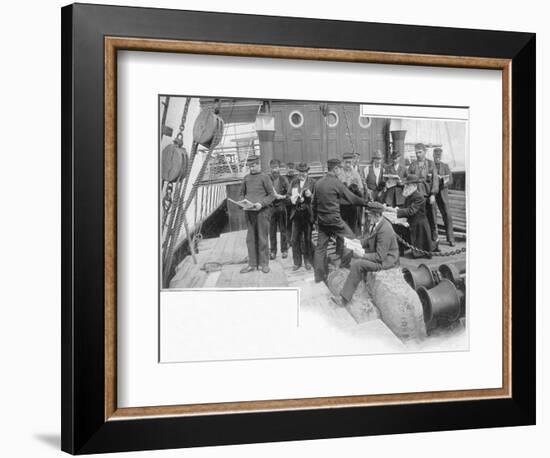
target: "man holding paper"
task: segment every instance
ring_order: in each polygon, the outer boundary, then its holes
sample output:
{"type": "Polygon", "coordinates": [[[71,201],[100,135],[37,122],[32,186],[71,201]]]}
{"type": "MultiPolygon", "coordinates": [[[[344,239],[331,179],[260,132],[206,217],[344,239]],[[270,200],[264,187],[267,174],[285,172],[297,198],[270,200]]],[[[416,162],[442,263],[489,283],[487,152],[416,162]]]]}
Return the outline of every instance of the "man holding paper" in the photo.
{"type": "Polygon", "coordinates": [[[287,217],[286,200],[289,184],[287,178],[280,174],[280,161],[273,158],[270,162],[271,173],[270,177],[273,183],[274,195],[274,199],[271,205],[270,232],[270,259],[273,260],[276,258],[277,250],[277,232],[280,231],[280,238],[282,258],[287,258],[288,249],[287,240],[287,217]]]}
{"type": "Polygon", "coordinates": [[[403,180],[406,176],[407,172],[405,165],[401,165],[401,153],[398,151],[394,151],[391,156],[392,162],[385,167],[384,173],[385,181],[383,203],[392,207],[399,207],[403,205],[405,200],[402,193],[403,187],[403,180]]]}
{"type": "Polygon", "coordinates": [[[451,172],[449,166],[441,161],[442,153],[442,148],[436,147],[433,151],[433,158],[435,167],[439,177],[439,186],[438,193],[434,196],[446,229],[447,241],[450,246],[455,246],[453,222],[451,214],[449,211],[448,187],[452,185],[453,181],[451,172]]]}
{"type": "Polygon", "coordinates": [[[294,265],[293,270],[296,271],[302,266],[302,258],[306,270],[310,270],[313,260],[312,231],[313,217],[311,203],[313,194],[314,182],[308,175],[309,167],[306,163],[300,163],[297,167],[298,175],[290,184],[288,192],[288,199],[291,204],[289,218],[292,222],[292,232],[291,239],[294,265]]]}
{"type": "Polygon", "coordinates": [[[399,250],[397,240],[391,224],[382,216],[385,206],[378,202],[370,202],[366,205],[369,216],[369,229],[367,235],[363,239],[356,241],[350,241],[347,245],[351,247],[354,259],[351,262],[350,272],[339,295],[341,296],[333,296],[332,300],[339,305],[344,306],[351,300],[356,289],[366,273],[393,268],[399,265],[399,250]]]}
{"type": "Polygon", "coordinates": [[[240,273],[247,273],[259,268],[264,273],[269,273],[269,246],[268,242],[270,223],[270,205],[273,201],[275,197],[273,188],[273,184],[269,176],[261,173],[260,161],[258,156],[250,156],[247,161],[249,167],[250,173],[243,178],[243,183],[241,189],[240,202],[249,201],[249,204],[242,207],[245,212],[247,227],[247,235],[246,239],[248,254],[248,266],[241,269],[240,273]]]}

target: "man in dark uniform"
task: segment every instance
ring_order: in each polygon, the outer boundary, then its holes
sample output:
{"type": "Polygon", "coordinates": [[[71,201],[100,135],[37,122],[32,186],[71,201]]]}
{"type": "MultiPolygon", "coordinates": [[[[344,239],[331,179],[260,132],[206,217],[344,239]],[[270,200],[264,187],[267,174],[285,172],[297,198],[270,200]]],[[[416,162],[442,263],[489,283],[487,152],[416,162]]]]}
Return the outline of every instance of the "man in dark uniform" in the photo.
{"type": "Polygon", "coordinates": [[[452,216],[449,209],[448,187],[452,185],[453,181],[452,174],[448,164],[441,162],[442,152],[442,148],[435,148],[433,154],[434,164],[439,177],[439,190],[435,197],[437,205],[441,214],[445,226],[448,244],[451,246],[455,246],[454,236],[454,232],[452,216]]]}
{"type": "MultiPolygon", "coordinates": [[[[341,169],[341,161],[338,159],[331,159],[327,161],[328,173],[315,184],[312,206],[314,219],[317,223],[318,229],[318,237],[314,255],[314,269],[316,282],[324,281],[327,275],[326,268],[326,255],[328,242],[331,235],[342,240],[344,236],[353,239],[356,237],[354,233],[342,219],[340,212],[340,203],[341,201],[356,205],[364,205],[365,201],[360,197],[354,194],[339,180],[338,175],[341,169]]],[[[344,253],[337,253],[341,256],[344,253]]]]}
{"type": "MultiPolygon", "coordinates": [[[[292,205],[289,199],[286,200],[287,220],[287,240],[291,240],[292,234],[292,222],[289,217],[292,209],[292,205]]],[[[296,168],[295,163],[289,161],[286,165],[287,169],[286,177],[288,182],[291,183],[297,175],[297,171],[296,168]]]]}
{"type": "Polygon", "coordinates": [[[302,258],[306,270],[310,270],[313,259],[312,232],[313,216],[311,203],[313,194],[314,182],[308,175],[309,167],[306,163],[300,163],[297,167],[298,174],[289,185],[289,189],[287,197],[291,204],[291,208],[289,218],[292,223],[292,233],[291,242],[293,254],[294,271],[298,270],[302,264],[302,258]]]}
{"type": "Polygon", "coordinates": [[[416,143],[415,148],[416,160],[411,163],[407,173],[415,175],[420,181],[418,184],[418,190],[426,200],[426,212],[431,232],[431,237],[434,242],[438,242],[438,236],[436,224],[435,203],[435,196],[437,195],[439,186],[439,179],[433,161],[426,158],[426,146],[422,143],[416,143]]]}
{"type": "MultiPolygon", "coordinates": [[[[347,186],[349,190],[358,196],[363,197],[364,193],[363,184],[359,172],[353,169],[354,154],[350,153],[343,154],[342,169],[338,175],[339,179],[347,186]]],[[[359,213],[357,206],[345,203],[341,203],[340,209],[342,218],[344,221],[356,235],[360,235],[361,231],[361,220],[360,216],[362,211],[362,206],[359,213]]]]}
{"type": "Polygon", "coordinates": [[[243,178],[243,183],[241,189],[240,200],[246,199],[253,204],[250,208],[245,209],[245,216],[247,224],[247,235],[246,240],[248,252],[248,265],[239,272],[244,273],[250,272],[259,268],[265,273],[269,273],[269,247],[268,242],[270,213],[271,211],[270,206],[275,197],[273,189],[273,184],[269,176],[262,173],[259,158],[258,156],[253,156],[248,159],[247,163],[251,172],[243,178]]]}
{"type": "MultiPolygon", "coordinates": [[[[405,202],[403,208],[397,208],[387,207],[386,210],[396,212],[397,218],[406,218],[409,225],[409,238],[408,242],[420,249],[429,252],[434,251],[434,243],[431,237],[431,233],[428,220],[426,216],[426,212],[425,197],[419,192],[418,187],[423,184],[423,180],[421,180],[415,175],[409,174],[406,179],[403,194],[405,198],[405,202]]],[[[415,258],[424,257],[431,258],[431,254],[425,255],[413,249],[411,255],[415,258]]]]}
{"type": "Polygon", "coordinates": [[[377,150],[372,157],[372,161],[368,168],[368,172],[366,174],[366,185],[370,196],[372,200],[379,201],[384,187],[384,173],[382,165],[383,156],[381,151],[377,150]]]}
{"type": "Polygon", "coordinates": [[[342,306],[351,300],[356,289],[366,273],[393,268],[399,265],[399,256],[397,240],[392,225],[382,216],[385,206],[378,202],[368,202],[367,207],[369,224],[369,228],[366,236],[360,241],[365,253],[353,252],[353,259],[351,262],[350,272],[339,295],[332,297],[333,301],[342,306]]]}
{"type": "MultiPolygon", "coordinates": [[[[357,152],[353,153],[352,169],[358,173],[361,180],[363,193],[363,197],[366,197],[368,194],[366,186],[366,179],[365,170],[360,164],[361,155],[357,152]]],[[[358,231],[360,235],[361,233],[364,223],[363,218],[363,207],[356,207],[357,213],[358,231]]]]}
{"type": "Polygon", "coordinates": [[[384,172],[385,182],[385,189],[383,201],[386,205],[393,207],[398,207],[404,204],[405,200],[402,193],[403,189],[403,181],[407,173],[407,168],[400,163],[401,157],[401,153],[398,151],[394,151],[391,156],[392,162],[386,165],[384,172]]]}
{"type": "Polygon", "coordinates": [[[277,249],[277,230],[280,234],[281,250],[283,260],[287,257],[288,250],[287,241],[287,221],[286,198],[289,184],[286,177],[280,175],[280,161],[273,158],[270,162],[271,175],[270,175],[273,185],[275,198],[273,201],[271,209],[270,234],[270,260],[276,259],[277,249]]]}

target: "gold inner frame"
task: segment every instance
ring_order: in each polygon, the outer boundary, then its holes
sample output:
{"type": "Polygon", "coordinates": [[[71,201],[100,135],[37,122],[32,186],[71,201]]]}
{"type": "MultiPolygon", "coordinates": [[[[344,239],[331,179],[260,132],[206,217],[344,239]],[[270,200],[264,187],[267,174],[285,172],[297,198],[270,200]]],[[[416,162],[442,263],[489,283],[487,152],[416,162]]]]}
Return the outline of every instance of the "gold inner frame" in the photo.
{"type": "Polygon", "coordinates": [[[511,397],[512,390],[511,381],[511,209],[511,59],[391,53],[367,51],[224,43],[112,37],[105,37],[104,123],[104,171],[105,175],[104,204],[105,228],[104,238],[105,246],[104,286],[105,290],[105,391],[104,402],[105,420],[132,419],[155,416],[174,416],[254,412],[261,411],[309,409],[412,403],[470,400],[511,397]],[[502,221],[503,237],[502,254],[503,258],[502,273],[503,277],[502,304],[503,319],[502,336],[502,376],[503,384],[501,388],[421,392],[414,393],[325,397],[296,399],[272,400],[117,408],[117,363],[116,262],[117,228],[116,223],[117,193],[116,160],[117,54],[119,50],[255,57],[334,61],[489,69],[500,70],[502,74],[502,189],[503,212],[502,221]]]}

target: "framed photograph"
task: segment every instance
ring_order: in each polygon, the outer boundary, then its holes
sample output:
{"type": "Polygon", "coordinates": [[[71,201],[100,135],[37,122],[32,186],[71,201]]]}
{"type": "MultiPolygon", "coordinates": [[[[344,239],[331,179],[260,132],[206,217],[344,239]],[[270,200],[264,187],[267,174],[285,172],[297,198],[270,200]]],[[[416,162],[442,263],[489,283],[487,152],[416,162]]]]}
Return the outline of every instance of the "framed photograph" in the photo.
{"type": "Polygon", "coordinates": [[[62,8],[62,450],[77,454],[535,424],[535,169],[530,160],[535,154],[535,34],[525,33],[77,4],[62,8]]]}

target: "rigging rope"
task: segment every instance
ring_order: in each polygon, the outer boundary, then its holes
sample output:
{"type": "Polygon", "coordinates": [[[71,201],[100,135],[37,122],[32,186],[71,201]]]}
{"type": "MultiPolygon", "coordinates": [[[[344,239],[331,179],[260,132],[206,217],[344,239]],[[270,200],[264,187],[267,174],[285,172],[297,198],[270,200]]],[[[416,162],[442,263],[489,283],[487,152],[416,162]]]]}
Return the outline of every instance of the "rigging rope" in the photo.
{"type": "MultiPolygon", "coordinates": [[[[195,234],[193,238],[193,243],[197,246],[200,241],[203,238],[202,233],[202,227],[204,220],[208,217],[205,215],[201,217],[198,226],[195,230],[195,234]]],[[[225,127],[225,123],[223,128],[222,136],[218,144],[222,146],[227,136],[229,129],[225,127]]],[[[211,192],[213,191],[212,186],[213,177],[211,171],[209,174],[209,179],[206,188],[211,192]]],[[[229,116],[227,120],[231,120],[233,112],[235,105],[235,101],[233,98],[229,116]]],[[[201,216],[203,211],[202,204],[202,198],[201,201],[201,216]]],[[[214,199],[212,199],[212,207],[214,204],[214,199]]],[[[203,189],[202,195],[204,195],[204,187],[203,189]]],[[[233,170],[230,168],[231,174],[233,170]]],[[[236,139],[236,132],[235,137],[236,139]]],[[[208,199],[207,204],[208,206],[208,199]]],[[[224,156],[225,159],[225,153],[224,156]]]]}
{"type": "Polygon", "coordinates": [[[343,106],[343,112],[346,125],[346,129],[348,138],[351,146],[352,152],[355,156],[356,152],[355,145],[352,136],[350,128],[349,123],[347,112],[345,108],[345,106],[343,106]]]}

